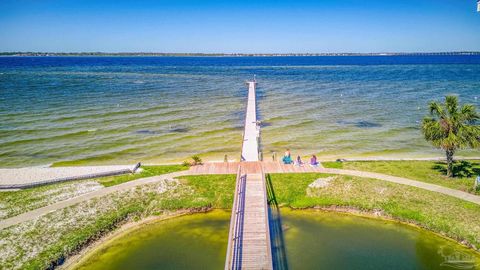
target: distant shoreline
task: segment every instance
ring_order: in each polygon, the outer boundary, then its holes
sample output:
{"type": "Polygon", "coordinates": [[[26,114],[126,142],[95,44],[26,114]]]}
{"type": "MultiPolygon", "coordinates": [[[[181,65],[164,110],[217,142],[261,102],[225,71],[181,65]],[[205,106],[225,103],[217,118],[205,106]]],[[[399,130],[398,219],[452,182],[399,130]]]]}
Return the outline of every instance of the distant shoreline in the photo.
{"type": "Polygon", "coordinates": [[[157,53],[135,52],[130,53],[122,52],[117,53],[95,52],[71,52],[67,53],[61,52],[0,52],[0,56],[16,56],[20,57],[25,56],[38,56],[42,57],[57,56],[129,56],[136,57],[140,56],[147,57],[151,56],[154,57],[285,57],[290,56],[288,57],[329,56],[469,56],[473,55],[476,56],[480,55],[480,51],[458,51],[456,52],[425,52],[405,53],[401,52],[393,53],[388,52],[386,53],[157,53]]]}

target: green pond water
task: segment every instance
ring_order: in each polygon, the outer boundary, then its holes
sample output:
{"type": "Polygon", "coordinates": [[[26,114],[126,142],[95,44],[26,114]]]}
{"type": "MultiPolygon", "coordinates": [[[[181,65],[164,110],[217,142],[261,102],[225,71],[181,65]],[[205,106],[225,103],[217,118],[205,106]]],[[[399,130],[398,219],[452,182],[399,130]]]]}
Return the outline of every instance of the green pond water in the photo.
{"type": "MultiPolygon", "coordinates": [[[[365,218],[355,216],[311,210],[294,211],[286,209],[281,209],[282,225],[284,229],[284,243],[289,269],[479,269],[480,263],[479,254],[429,232],[398,223],[365,218]]],[[[88,255],[78,269],[212,269],[222,269],[224,265],[229,222],[229,212],[217,210],[204,214],[196,214],[153,223],[132,231],[107,243],[103,247],[88,255]]]]}

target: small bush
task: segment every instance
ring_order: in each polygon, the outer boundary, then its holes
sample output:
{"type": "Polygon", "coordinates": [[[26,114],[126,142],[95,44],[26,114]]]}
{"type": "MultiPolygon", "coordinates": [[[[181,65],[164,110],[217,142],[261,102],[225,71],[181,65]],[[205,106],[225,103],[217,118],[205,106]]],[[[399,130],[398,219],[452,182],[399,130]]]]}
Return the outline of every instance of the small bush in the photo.
{"type": "Polygon", "coordinates": [[[202,165],[203,163],[202,159],[197,155],[195,155],[191,157],[191,160],[187,160],[183,161],[182,165],[187,167],[199,165],[202,165]]]}
{"type": "Polygon", "coordinates": [[[202,160],[198,155],[194,155],[193,157],[192,155],[193,165],[200,165],[202,164],[202,160]]]}

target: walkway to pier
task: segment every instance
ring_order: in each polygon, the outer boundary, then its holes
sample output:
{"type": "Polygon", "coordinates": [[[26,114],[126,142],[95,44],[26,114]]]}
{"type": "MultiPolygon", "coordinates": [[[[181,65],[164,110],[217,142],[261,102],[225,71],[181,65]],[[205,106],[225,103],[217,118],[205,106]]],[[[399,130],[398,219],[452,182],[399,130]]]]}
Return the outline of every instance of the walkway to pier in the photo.
{"type": "Polygon", "coordinates": [[[284,164],[280,162],[268,161],[263,161],[261,162],[222,162],[206,163],[202,165],[194,166],[189,169],[189,174],[195,175],[198,174],[236,174],[239,167],[241,163],[243,169],[245,173],[256,173],[262,170],[266,173],[320,173],[324,172],[322,165],[315,167],[306,164],[302,166],[297,166],[290,164],[284,164]]]}
{"type": "Polygon", "coordinates": [[[265,177],[264,173],[260,169],[259,173],[243,173],[242,166],[240,166],[237,176],[237,180],[233,207],[232,211],[225,269],[273,269],[272,254],[271,249],[267,200],[265,177]]]}

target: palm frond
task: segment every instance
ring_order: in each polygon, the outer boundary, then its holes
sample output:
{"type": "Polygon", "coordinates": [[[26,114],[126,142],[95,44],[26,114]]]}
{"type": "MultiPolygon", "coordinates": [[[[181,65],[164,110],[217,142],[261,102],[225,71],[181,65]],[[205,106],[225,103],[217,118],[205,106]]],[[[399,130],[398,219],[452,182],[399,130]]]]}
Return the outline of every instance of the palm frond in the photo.
{"type": "Polygon", "coordinates": [[[439,103],[433,101],[429,103],[429,107],[430,115],[435,116],[439,118],[441,118],[445,117],[445,111],[442,105],[439,103]]]}
{"type": "Polygon", "coordinates": [[[480,115],[477,113],[474,105],[463,105],[459,110],[458,97],[454,96],[447,96],[445,99],[445,104],[438,103],[433,101],[429,103],[430,116],[424,118],[421,127],[422,132],[426,140],[431,142],[436,147],[453,152],[457,149],[468,148],[480,148],[480,125],[476,125],[476,121],[480,120],[480,115]]]}
{"type": "Polygon", "coordinates": [[[461,111],[462,121],[465,121],[470,124],[474,124],[476,121],[480,120],[480,116],[476,111],[476,109],[474,105],[470,104],[465,104],[467,105],[463,105],[460,111],[461,111]]]}
{"type": "Polygon", "coordinates": [[[459,130],[458,134],[461,139],[461,141],[465,142],[465,146],[463,147],[469,147],[475,149],[480,148],[480,126],[474,125],[465,125],[459,130]]]}
{"type": "Polygon", "coordinates": [[[441,146],[441,140],[444,138],[445,134],[441,125],[439,121],[437,121],[433,118],[429,117],[425,117],[423,120],[421,128],[422,132],[424,136],[427,141],[431,141],[434,146],[439,147],[441,146]]]}
{"type": "Polygon", "coordinates": [[[455,117],[458,113],[458,97],[453,95],[448,95],[450,96],[446,96],[445,101],[445,106],[450,116],[455,117]]]}

